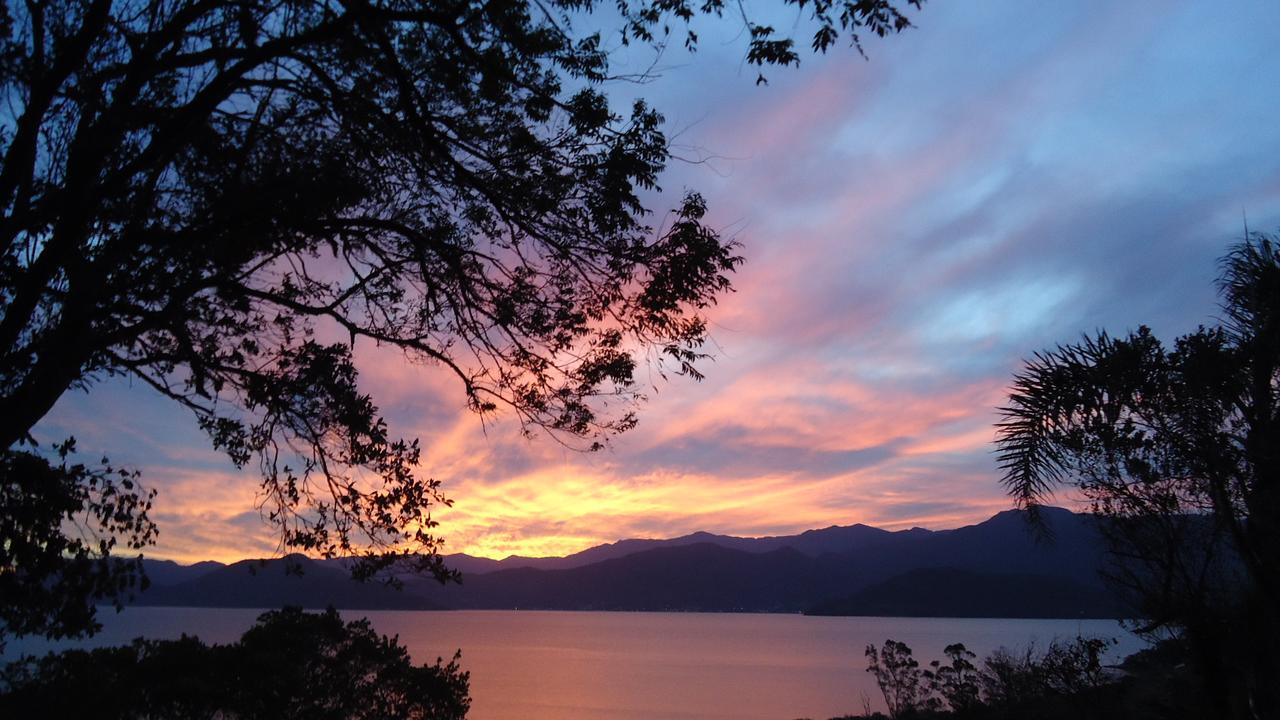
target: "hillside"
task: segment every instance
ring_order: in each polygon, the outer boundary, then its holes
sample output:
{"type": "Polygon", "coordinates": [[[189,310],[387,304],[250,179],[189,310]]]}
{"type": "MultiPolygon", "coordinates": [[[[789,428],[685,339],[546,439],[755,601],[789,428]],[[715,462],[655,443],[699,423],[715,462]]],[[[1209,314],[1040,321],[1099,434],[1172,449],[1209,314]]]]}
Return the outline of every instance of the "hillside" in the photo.
{"type": "Polygon", "coordinates": [[[247,560],[206,570],[195,577],[168,585],[156,583],[136,599],[134,604],[160,606],[275,608],[287,605],[315,608],[337,607],[347,609],[410,609],[414,610],[439,609],[438,605],[419,595],[400,591],[382,584],[356,582],[343,570],[325,566],[299,555],[263,561],[247,560]]]}
{"type": "Polygon", "coordinates": [[[1050,508],[1044,515],[1053,540],[1047,542],[1033,533],[1022,513],[1008,510],[976,525],[945,531],[912,530],[891,532],[862,525],[836,526],[789,536],[747,538],[697,533],[667,540],[624,540],[561,558],[510,558],[500,561],[462,556],[463,583],[443,587],[429,578],[408,578],[402,592],[376,584],[357,584],[347,577],[342,560],[316,561],[302,559],[302,576],[285,575],[282,561],[247,561],[231,565],[157,566],[160,577],[178,578],[168,584],[154,577],[155,587],[141,596],[139,604],[244,607],[277,607],[283,604],[360,609],[419,609],[430,608],[794,612],[861,614],[1033,617],[1109,616],[1115,611],[1104,604],[1098,572],[1103,558],[1101,541],[1091,517],[1050,508]]]}
{"type": "Polygon", "coordinates": [[[821,603],[805,612],[812,615],[995,618],[1113,618],[1125,616],[1125,612],[1109,595],[1098,589],[1067,579],[1043,575],[974,573],[950,568],[929,568],[910,571],[862,590],[850,596],[821,603]]]}

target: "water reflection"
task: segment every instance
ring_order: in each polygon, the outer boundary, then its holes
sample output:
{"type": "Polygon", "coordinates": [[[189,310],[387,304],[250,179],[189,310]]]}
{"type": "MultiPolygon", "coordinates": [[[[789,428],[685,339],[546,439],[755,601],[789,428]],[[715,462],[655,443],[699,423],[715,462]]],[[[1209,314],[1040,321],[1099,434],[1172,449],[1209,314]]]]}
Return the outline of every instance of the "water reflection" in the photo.
{"type": "MultiPolygon", "coordinates": [[[[826,718],[860,711],[863,692],[882,708],[878,690],[865,669],[864,646],[892,638],[909,644],[922,664],[941,656],[945,645],[960,641],[981,657],[1000,646],[1016,647],[1079,635],[1117,638],[1113,660],[1141,648],[1143,643],[1112,621],[979,619],[806,617],[797,615],[463,611],[447,612],[344,612],[345,616],[367,615],[381,632],[398,635],[420,663],[463,649],[463,666],[471,671],[474,720],[655,720],[689,718],[784,720],[799,717],[826,718]]],[[[56,643],[29,641],[11,643],[5,656],[57,647],[121,644],[137,636],[174,639],[185,632],[212,643],[236,640],[261,611],[234,609],[129,608],[119,615],[104,611],[104,632],[90,642],[56,643]]]]}

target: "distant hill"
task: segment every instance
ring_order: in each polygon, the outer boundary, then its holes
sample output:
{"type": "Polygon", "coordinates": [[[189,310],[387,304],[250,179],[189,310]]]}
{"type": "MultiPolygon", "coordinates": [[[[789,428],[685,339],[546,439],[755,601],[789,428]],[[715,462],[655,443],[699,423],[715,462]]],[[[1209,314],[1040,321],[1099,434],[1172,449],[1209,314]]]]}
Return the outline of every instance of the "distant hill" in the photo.
{"type": "Polygon", "coordinates": [[[214,561],[203,561],[188,565],[182,565],[170,560],[163,560],[143,559],[143,567],[148,579],[153,585],[172,585],[199,577],[207,573],[226,566],[224,564],[214,561]]]}
{"type": "MultiPolygon", "coordinates": [[[[342,560],[306,561],[302,578],[287,576],[270,562],[266,573],[256,561],[188,570],[190,576],[168,585],[153,577],[156,587],[141,596],[142,604],[272,607],[287,603],[321,607],[329,604],[352,609],[441,607],[445,608],[800,612],[804,611],[866,614],[968,616],[980,614],[1015,617],[1109,615],[1100,605],[1103,546],[1093,517],[1047,508],[1043,515],[1052,540],[1047,542],[1033,533],[1021,511],[1002,512],[982,523],[947,531],[912,530],[891,532],[863,525],[835,526],[790,536],[747,538],[698,533],[667,540],[623,540],[562,558],[509,558],[499,561],[462,555],[447,556],[446,563],[463,571],[463,584],[443,586],[428,578],[407,577],[404,592],[348,580],[342,560]],[[949,580],[965,592],[941,591],[949,580]],[[1053,597],[1071,599],[1057,606],[1047,602],[1053,597]]],[[[168,577],[183,577],[179,570],[164,565],[168,577]]]]}
{"type": "Polygon", "coordinates": [[[669,539],[629,539],[597,546],[563,557],[534,557],[512,556],[499,560],[456,554],[444,556],[446,564],[462,571],[464,575],[475,575],[517,568],[552,570],[572,569],[655,549],[707,544],[750,553],[764,553],[789,547],[814,559],[826,554],[857,555],[885,549],[892,556],[889,565],[907,562],[919,567],[916,558],[940,554],[948,556],[954,561],[939,564],[961,567],[982,566],[986,561],[985,553],[1004,542],[1016,554],[1003,559],[1017,565],[1017,572],[1034,572],[1035,565],[1050,556],[1055,563],[1066,563],[1069,574],[1088,583],[1095,580],[1099,547],[1091,516],[1077,514],[1058,508],[1043,508],[1043,517],[1056,543],[1039,543],[1027,524],[1025,513],[1015,510],[1002,512],[979,524],[950,530],[932,531],[921,528],[898,531],[889,531],[860,524],[809,530],[796,535],[748,538],[700,532],[669,539]],[[1087,553],[1082,556],[1075,550],[1087,545],[1087,553]]]}
{"type": "MultiPolygon", "coordinates": [[[[627,539],[600,545],[563,557],[545,557],[509,556],[501,560],[478,558],[463,554],[445,555],[446,564],[468,574],[478,574],[516,568],[532,568],[548,570],[570,569],[619,558],[654,549],[706,544],[752,553],[765,553],[784,548],[792,548],[806,555],[815,556],[828,552],[846,552],[874,547],[878,541],[898,533],[858,524],[851,526],[834,526],[823,529],[805,531],[798,535],[748,538],[700,532],[669,539],[627,539]]],[[[917,530],[901,532],[929,532],[917,530]]]]}
{"type": "Polygon", "coordinates": [[[974,573],[952,568],[929,568],[913,570],[862,590],[848,597],[825,602],[807,610],[806,614],[823,615],[994,618],[1117,618],[1127,614],[1112,597],[1100,590],[1071,580],[1043,575],[974,573]]]}
{"type": "Polygon", "coordinates": [[[804,605],[814,573],[814,562],[789,547],[766,553],[748,553],[707,543],[661,547],[575,568],[560,570],[517,568],[464,578],[462,585],[414,587],[441,605],[460,608],[673,611],[793,611],[804,605]]]}
{"type": "MultiPolygon", "coordinates": [[[[516,568],[464,576],[463,585],[444,587],[428,583],[413,588],[447,608],[503,608],[798,612],[850,596],[914,570],[948,567],[970,579],[991,576],[1003,582],[991,591],[1030,601],[1045,596],[1044,585],[1096,599],[1101,593],[1102,544],[1091,517],[1050,508],[1044,515],[1053,540],[1038,539],[1020,512],[1003,512],[980,524],[948,531],[916,530],[891,532],[860,526],[826,528],[786,538],[744,539],[700,533],[668,541],[621,542],[592,550],[613,557],[590,564],[560,569],[516,568]]],[[[1016,600],[1000,613],[1012,616],[1045,616],[1059,611],[1042,604],[1019,606],[1016,600]]],[[[972,609],[935,607],[928,612],[955,615],[976,612],[972,609]]],[[[1095,604],[1086,604],[1089,613],[1108,615],[1095,604]]],[[[1081,609],[1073,605],[1060,611],[1078,617],[1081,609]]]]}
{"type": "Polygon", "coordinates": [[[133,604],[159,606],[276,608],[294,604],[306,608],[324,608],[330,606],[347,609],[439,609],[438,605],[414,593],[403,592],[379,583],[363,583],[352,580],[347,572],[337,568],[329,567],[299,555],[270,560],[248,560],[207,570],[192,578],[168,585],[162,585],[154,580],[151,588],[139,595],[133,604]],[[285,571],[289,567],[296,568],[301,574],[285,571]]]}
{"type": "Polygon", "coordinates": [[[445,562],[447,567],[458,570],[464,575],[480,574],[502,569],[503,565],[500,561],[494,559],[482,557],[477,557],[465,554],[458,553],[445,556],[445,562]]]}

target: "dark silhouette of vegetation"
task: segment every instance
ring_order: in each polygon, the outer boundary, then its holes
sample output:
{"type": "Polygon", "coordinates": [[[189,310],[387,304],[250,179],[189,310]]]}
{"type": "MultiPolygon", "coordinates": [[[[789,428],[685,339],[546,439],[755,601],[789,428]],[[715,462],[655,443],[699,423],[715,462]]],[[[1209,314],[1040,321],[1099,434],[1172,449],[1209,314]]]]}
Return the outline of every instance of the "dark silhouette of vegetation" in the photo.
{"type": "Polygon", "coordinates": [[[943,650],[949,664],[943,664],[938,660],[930,661],[930,668],[922,673],[930,691],[951,709],[963,715],[979,703],[980,682],[983,676],[971,662],[977,656],[966,649],[964,645],[956,643],[948,646],[943,650]]]}
{"type": "Polygon", "coordinates": [[[67,461],[74,448],[74,440],[57,445],[54,458],[42,458],[27,452],[0,453],[0,599],[0,649],[4,648],[5,633],[17,635],[41,633],[61,638],[93,626],[93,598],[111,598],[119,608],[123,594],[141,573],[141,559],[119,560],[110,554],[120,540],[133,551],[142,548],[155,536],[155,525],[145,518],[154,493],[144,492],[137,484],[137,472],[107,466],[93,468],[67,461]],[[70,519],[99,536],[96,541],[62,531],[70,519]]]}
{"type": "MultiPolygon", "coordinates": [[[[634,425],[638,365],[698,377],[708,328],[700,313],[730,288],[729,275],[741,260],[733,244],[705,225],[706,204],[689,192],[663,220],[652,220],[638,193],[653,190],[670,155],[659,112],[640,101],[624,109],[611,106],[604,83],[615,79],[599,33],[574,33],[572,20],[597,8],[596,0],[237,0],[33,0],[0,5],[0,288],[0,578],[17,590],[6,594],[0,632],[82,633],[93,629],[94,602],[116,599],[139,578],[139,564],[113,559],[112,549],[138,550],[154,538],[147,491],[112,468],[70,464],[32,431],[64,393],[126,375],[184,406],[234,464],[261,469],[264,518],[279,531],[281,551],[364,556],[354,573],[367,578],[398,562],[445,579],[454,576],[439,562],[431,510],[446,503],[438,479],[420,475],[418,442],[397,438],[360,385],[352,351],[357,341],[399,349],[408,360],[442,366],[455,374],[469,408],[485,415],[506,407],[525,427],[587,449],[634,425]]],[[[910,25],[892,0],[783,1],[813,21],[815,52],[866,31],[883,37],[910,25]]],[[[605,5],[621,14],[621,40],[663,44],[671,25],[725,10],[723,1],[623,0],[605,5]]],[[[745,16],[748,62],[759,66],[797,64],[793,39],[745,16]]]]}
{"type": "Polygon", "coordinates": [[[256,718],[461,720],[470,706],[468,673],[459,670],[458,659],[416,667],[397,640],[376,634],[366,620],[345,623],[333,609],[319,615],[288,609],[266,613],[238,642],[228,645],[206,645],[193,637],[164,641],[138,639],[128,646],[62,652],[10,663],[0,677],[0,716],[11,718],[256,718]]]}
{"type": "MultiPolygon", "coordinates": [[[[1105,667],[1101,661],[1110,641],[1094,638],[1077,638],[1071,641],[1053,641],[1041,652],[1032,646],[1016,652],[1002,647],[975,665],[975,655],[960,644],[949,645],[944,651],[950,664],[934,661],[922,672],[906,644],[888,639],[881,650],[868,646],[868,671],[877,676],[891,720],[938,718],[969,718],[973,720],[1075,720],[1091,718],[1123,720],[1212,718],[1216,717],[1193,681],[1186,645],[1179,641],[1167,641],[1135,654],[1116,667],[1105,667]]],[[[862,717],[883,718],[887,716],[867,710],[862,717]]]]}
{"type": "Polygon", "coordinates": [[[1070,644],[1054,640],[1041,654],[1032,645],[1018,655],[1006,649],[997,650],[984,660],[984,666],[979,679],[983,701],[989,705],[1005,708],[1024,707],[1046,699],[1059,698],[1068,702],[1090,691],[1096,690],[1108,682],[1102,663],[1102,654],[1110,642],[1097,638],[1078,638],[1070,644]]]}
{"type": "Polygon", "coordinates": [[[1205,692],[1214,700],[1220,717],[1280,717],[1280,509],[1280,258],[1274,238],[1252,233],[1222,260],[1219,284],[1224,324],[1183,335],[1168,349],[1145,327],[1119,340],[1104,333],[1037,355],[1016,378],[998,440],[1005,485],[1020,505],[1033,509],[1061,485],[1075,488],[1091,501],[1114,557],[1112,577],[1129,595],[1146,623],[1138,630],[1150,632],[1167,627],[1187,640],[1205,692]]]}
{"type": "Polygon", "coordinates": [[[937,702],[924,682],[924,678],[918,662],[912,656],[912,650],[904,643],[889,639],[885,641],[883,648],[879,650],[873,645],[866,646],[867,671],[874,676],[885,700],[891,718],[898,719],[912,716],[922,710],[933,708],[937,702]]]}

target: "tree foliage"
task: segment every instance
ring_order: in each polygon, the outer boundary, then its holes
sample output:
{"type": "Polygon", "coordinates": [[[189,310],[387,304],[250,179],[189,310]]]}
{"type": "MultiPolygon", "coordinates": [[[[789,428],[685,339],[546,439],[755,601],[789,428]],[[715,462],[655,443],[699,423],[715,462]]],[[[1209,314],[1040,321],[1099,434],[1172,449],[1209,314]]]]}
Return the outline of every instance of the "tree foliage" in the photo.
{"type": "Polygon", "coordinates": [[[1248,714],[1247,705],[1280,712],[1274,684],[1280,647],[1280,291],[1280,254],[1273,238],[1254,233],[1222,260],[1220,282],[1224,324],[1183,335],[1168,349],[1145,327],[1121,339],[1102,334],[1036,356],[1018,376],[999,430],[999,457],[1007,489],[1021,505],[1033,508],[1059,486],[1074,488],[1091,501],[1117,560],[1115,575],[1135,596],[1151,630],[1164,625],[1188,634],[1218,669],[1209,671],[1214,693],[1226,696],[1225,685],[1236,685],[1235,713],[1248,714]]]}
{"type": "MultiPolygon", "coordinates": [[[[456,376],[468,406],[481,414],[506,409],[527,429],[591,448],[636,424],[637,366],[699,377],[707,328],[702,312],[729,288],[738,250],[705,223],[707,206],[691,191],[664,217],[642,204],[670,156],[659,112],[640,101],[621,109],[609,102],[610,60],[600,33],[574,33],[573,21],[598,8],[595,0],[119,0],[13,0],[0,7],[0,326],[0,451],[4,456],[3,528],[19,527],[56,557],[59,543],[107,557],[108,545],[64,540],[76,513],[97,514],[82,487],[95,471],[66,471],[32,429],[68,389],[86,389],[107,376],[128,376],[181,404],[235,464],[261,470],[260,510],[279,532],[281,547],[328,555],[366,554],[357,574],[368,576],[400,559],[443,578],[431,509],[447,502],[436,479],[422,475],[418,443],[396,437],[359,383],[352,349],[358,341],[397,348],[411,361],[442,366],[456,376]],[[61,513],[28,512],[33,498],[61,513]],[[38,475],[54,479],[32,491],[38,475]]],[[[910,24],[890,0],[784,1],[817,25],[812,47],[824,51],[839,37],[898,32],[910,24]]],[[[623,39],[662,44],[671,24],[726,9],[719,1],[623,0],[623,39]]],[[[122,572],[89,582],[80,615],[38,609],[9,629],[72,631],[88,628],[94,599],[111,598],[130,575],[122,572]]],[[[797,63],[792,40],[749,20],[748,60],[759,65],[797,63]]],[[[126,546],[151,540],[146,493],[136,487],[108,523],[125,523],[126,546]]],[[[20,563],[8,537],[0,575],[34,588],[62,572],[57,563],[20,563]]]]}
{"type": "Polygon", "coordinates": [[[945,664],[938,660],[930,661],[929,670],[923,671],[923,676],[930,691],[946,703],[951,710],[958,713],[964,713],[979,702],[980,679],[981,675],[973,661],[977,656],[962,644],[957,643],[947,646],[944,650],[944,654],[949,662],[945,664]]]}
{"type": "Polygon", "coordinates": [[[233,645],[206,645],[193,637],[162,641],[138,639],[128,646],[69,651],[9,663],[0,677],[0,714],[10,717],[179,718],[308,718],[343,720],[395,718],[421,720],[462,720],[470,707],[468,674],[459,669],[458,659],[417,666],[396,639],[377,634],[366,620],[345,623],[333,609],[319,615],[287,609],[267,613],[233,645]]]}
{"type": "MultiPolygon", "coordinates": [[[[131,550],[139,550],[152,540],[157,528],[145,517],[155,493],[142,491],[137,484],[137,472],[110,466],[104,457],[103,467],[93,468],[67,460],[74,450],[73,440],[56,446],[54,463],[28,452],[10,452],[0,456],[0,559],[0,627],[18,635],[42,632],[54,637],[63,637],[79,628],[94,627],[94,608],[84,602],[84,598],[115,598],[118,607],[121,594],[136,583],[143,582],[140,559],[124,560],[111,554],[120,540],[131,550]],[[70,520],[83,534],[49,533],[70,520]]],[[[0,651],[5,646],[0,632],[0,651]]]]}
{"type": "Polygon", "coordinates": [[[976,655],[960,643],[948,645],[943,651],[948,663],[933,659],[926,670],[921,670],[909,645],[889,639],[879,651],[872,644],[866,648],[867,670],[875,676],[892,719],[942,717],[1008,718],[1043,717],[1049,709],[1054,717],[1125,717],[1119,697],[1107,691],[1115,691],[1116,676],[1107,672],[1102,663],[1104,651],[1114,642],[1099,638],[1077,637],[1071,640],[1054,640],[1041,652],[1032,644],[1017,652],[1002,646],[975,665],[976,655]],[[1106,708],[1095,705],[1105,700],[1106,708]]]}
{"type": "Polygon", "coordinates": [[[1100,687],[1108,681],[1102,662],[1103,653],[1112,642],[1099,638],[1078,637],[1070,642],[1054,640],[1040,653],[1032,645],[1020,652],[1014,652],[1002,647],[983,660],[983,669],[977,673],[977,682],[986,703],[1006,707],[1025,705],[1045,697],[1066,697],[1075,696],[1100,687]]]}
{"type": "Polygon", "coordinates": [[[909,717],[922,710],[935,707],[937,702],[926,685],[918,661],[914,659],[912,649],[903,642],[887,639],[880,650],[869,643],[864,652],[867,662],[866,671],[874,676],[885,700],[891,718],[895,720],[909,717]]]}

